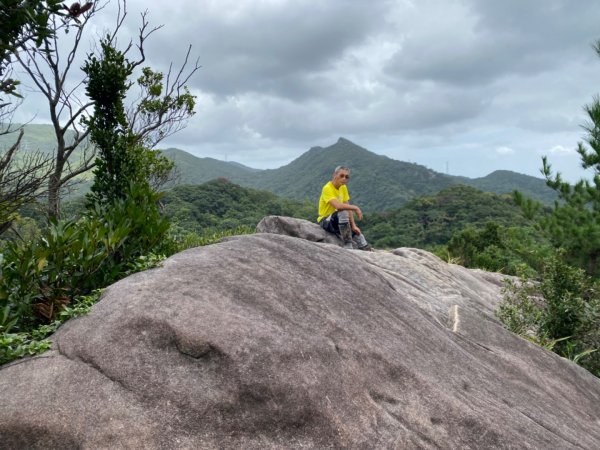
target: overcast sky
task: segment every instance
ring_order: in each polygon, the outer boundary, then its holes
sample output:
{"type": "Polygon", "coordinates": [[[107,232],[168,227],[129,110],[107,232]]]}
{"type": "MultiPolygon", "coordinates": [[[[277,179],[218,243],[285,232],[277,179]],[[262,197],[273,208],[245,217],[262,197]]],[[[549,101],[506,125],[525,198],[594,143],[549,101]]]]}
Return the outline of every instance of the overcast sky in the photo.
{"type": "MultiPolygon", "coordinates": [[[[188,84],[197,98],[197,112],[186,129],[161,145],[178,147],[198,156],[234,161],[256,168],[276,168],[293,161],[312,146],[329,146],[342,136],[371,151],[399,160],[419,163],[439,172],[478,178],[500,168],[540,177],[541,156],[547,154],[554,168],[572,182],[583,175],[575,149],[584,134],[581,125],[586,120],[583,108],[599,92],[600,59],[590,46],[600,37],[600,1],[594,0],[232,0],[128,0],[130,32],[134,33],[142,10],[148,8],[152,25],[164,24],[147,45],[147,63],[164,70],[170,61],[181,63],[189,43],[202,67],[188,84]]],[[[109,6],[102,14],[107,22],[115,10],[109,6]]],[[[45,112],[36,109],[39,123],[45,112]]]]}

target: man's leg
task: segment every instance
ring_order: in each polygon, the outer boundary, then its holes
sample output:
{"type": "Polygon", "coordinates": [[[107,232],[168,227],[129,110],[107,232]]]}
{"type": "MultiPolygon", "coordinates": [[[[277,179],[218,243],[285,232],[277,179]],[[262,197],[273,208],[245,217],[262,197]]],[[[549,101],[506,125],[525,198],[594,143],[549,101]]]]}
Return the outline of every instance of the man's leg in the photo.
{"type": "Polygon", "coordinates": [[[371,248],[368,244],[363,234],[355,234],[353,231],[353,237],[356,242],[359,249],[364,250],[371,250],[371,248]]]}
{"type": "Polygon", "coordinates": [[[349,221],[348,211],[336,211],[330,216],[324,219],[319,223],[323,229],[338,236],[344,243],[345,248],[352,248],[352,233],[349,221]],[[347,236],[345,238],[343,233],[347,236]]]}
{"type": "Polygon", "coordinates": [[[349,218],[349,212],[345,210],[340,210],[342,211],[337,211],[338,224],[340,232],[341,237],[344,243],[344,248],[353,249],[352,240],[352,231],[349,218]]]}

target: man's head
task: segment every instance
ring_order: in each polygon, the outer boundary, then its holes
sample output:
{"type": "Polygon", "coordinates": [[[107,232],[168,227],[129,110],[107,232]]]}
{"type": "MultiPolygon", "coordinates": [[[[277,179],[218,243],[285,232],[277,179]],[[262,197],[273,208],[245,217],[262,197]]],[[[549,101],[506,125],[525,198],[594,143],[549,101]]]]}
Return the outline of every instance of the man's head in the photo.
{"type": "Polygon", "coordinates": [[[332,179],[332,183],[337,190],[341,185],[345,185],[348,183],[350,176],[350,169],[345,166],[339,166],[334,169],[332,179]]]}

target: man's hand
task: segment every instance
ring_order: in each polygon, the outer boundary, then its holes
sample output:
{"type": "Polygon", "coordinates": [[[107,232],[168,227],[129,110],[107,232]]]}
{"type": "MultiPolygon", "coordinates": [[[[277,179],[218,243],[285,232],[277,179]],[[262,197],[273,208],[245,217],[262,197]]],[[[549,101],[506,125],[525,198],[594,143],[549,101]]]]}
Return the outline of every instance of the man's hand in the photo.
{"type": "Polygon", "coordinates": [[[363,216],[361,209],[358,206],[354,205],[355,209],[353,210],[355,211],[357,215],[359,220],[362,220],[363,216]]]}
{"type": "Polygon", "coordinates": [[[359,227],[355,225],[353,225],[352,228],[352,230],[355,234],[360,235],[361,233],[361,231],[359,227]]]}

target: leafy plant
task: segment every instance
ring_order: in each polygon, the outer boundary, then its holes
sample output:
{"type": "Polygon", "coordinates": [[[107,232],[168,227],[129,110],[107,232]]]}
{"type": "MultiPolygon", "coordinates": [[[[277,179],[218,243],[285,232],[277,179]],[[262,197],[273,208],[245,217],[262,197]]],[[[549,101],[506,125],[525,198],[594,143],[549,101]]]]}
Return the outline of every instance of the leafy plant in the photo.
{"type": "Polygon", "coordinates": [[[8,243],[3,255],[4,259],[0,281],[0,307],[8,306],[11,313],[11,318],[17,318],[16,328],[20,330],[29,329],[40,322],[52,322],[63,309],[79,296],[88,294],[94,290],[105,286],[125,276],[137,267],[149,265],[141,258],[148,258],[150,253],[162,254],[161,247],[167,247],[169,242],[166,236],[169,226],[168,221],[159,214],[157,203],[159,195],[133,185],[126,198],[118,199],[107,205],[96,205],[80,220],[52,221],[47,229],[42,232],[40,238],[30,243],[15,241],[8,243]]]}
{"type": "Polygon", "coordinates": [[[564,252],[558,252],[549,258],[541,273],[539,280],[532,281],[525,278],[517,282],[507,279],[504,290],[504,298],[496,314],[501,321],[508,329],[533,341],[585,367],[597,376],[600,376],[600,358],[596,352],[600,347],[600,297],[597,282],[585,274],[585,270],[569,266],[564,259],[564,252]]]}
{"type": "Polygon", "coordinates": [[[26,333],[0,333],[0,364],[4,364],[13,360],[27,356],[32,356],[43,352],[47,350],[51,347],[51,341],[44,339],[38,341],[33,339],[26,333]]]}
{"type": "Polygon", "coordinates": [[[530,277],[536,274],[545,256],[551,252],[550,246],[542,240],[536,238],[532,228],[520,227],[506,227],[494,222],[487,222],[483,228],[477,228],[469,226],[454,234],[448,243],[447,248],[448,254],[457,259],[466,267],[479,268],[490,271],[500,272],[512,275],[522,274],[530,277]]]}
{"type": "Polygon", "coordinates": [[[360,225],[370,243],[379,248],[411,247],[428,248],[448,244],[453,236],[468,227],[478,230],[484,229],[487,222],[492,222],[504,228],[511,227],[524,227],[530,224],[520,213],[520,211],[509,198],[483,192],[468,186],[459,185],[447,188],[433,195],[410,200],[401,208],[375,213],[366,214],[364,223],[360,225]]]}
{"type": "Polygon", "coordinates": [[[30,331],[14,333],[10,333],[10,328],[0,329],[0,364],[4,364],[13,360],[42,353],[51,348],[51,341],[45,338],[57,330],[60,325],[68,320],[88,313],[91,308],[98,300],[101,294],[101,290],[96,290],[91,295],[78,297],[72,306],[67,306],[60,311],[56,320],[50,324],[39,326],[30,331]]]}

